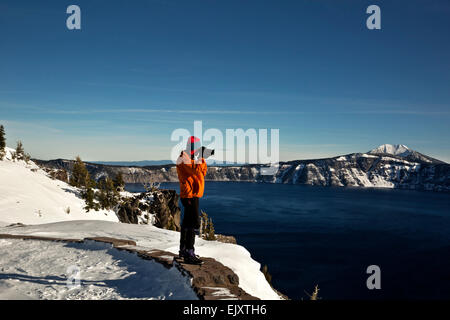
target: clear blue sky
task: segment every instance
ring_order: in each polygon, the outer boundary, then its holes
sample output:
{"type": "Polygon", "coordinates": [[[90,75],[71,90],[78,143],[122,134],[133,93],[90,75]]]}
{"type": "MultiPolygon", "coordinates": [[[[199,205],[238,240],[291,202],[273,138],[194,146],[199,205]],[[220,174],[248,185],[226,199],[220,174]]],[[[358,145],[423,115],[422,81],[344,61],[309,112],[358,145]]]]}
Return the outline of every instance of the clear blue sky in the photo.
{"type": "Polygon", "coordinates": [[[9,147],[21,138],[26,149],[36,158],[72,158],[78,154],[85,160],[123,160],[168,159],[173,145],[169,136],[175,128],[192,129],[194,120],[202,120],[205,128],[280,128],[281,160],[325,157],[354,152],[363,152],[385,143],[400,143],[450,163],[450,1],[334,1],[260,1],[211,0],[67,1],[20,1],[3,0],[0,4],[0,123],[5,125],[9,147]],[[382,15],[382,30],[371,31],[366,28],[366,7],[371,4],[379,4],[382,15]],[[82,30],[70,32],[66,27],[66,7],[72,4],[81,6],[82,30]]]}

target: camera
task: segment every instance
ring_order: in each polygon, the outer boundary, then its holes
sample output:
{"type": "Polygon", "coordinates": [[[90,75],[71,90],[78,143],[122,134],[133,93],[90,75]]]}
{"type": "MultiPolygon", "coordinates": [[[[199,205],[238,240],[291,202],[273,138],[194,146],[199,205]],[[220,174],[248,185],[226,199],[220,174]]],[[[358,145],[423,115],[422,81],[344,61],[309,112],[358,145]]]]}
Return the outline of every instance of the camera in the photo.
{"type": "Polygon", "coordinates": [[[203,146],[197,150],[196,151],[194,154],[195,157],[199,156],[199,158],[204,158],[206,159],[211,156],[214,155],[215,151],[214,149],[209,149],[203,146]]]}
{"type": "Polygon", "coordinates": [[[214,155],[215,154],[215,150],[213,149],[209,149],[203,146],[202,146],[201,150],[202,154],[202,157],[206,159],[207,158],[214,155]]]}

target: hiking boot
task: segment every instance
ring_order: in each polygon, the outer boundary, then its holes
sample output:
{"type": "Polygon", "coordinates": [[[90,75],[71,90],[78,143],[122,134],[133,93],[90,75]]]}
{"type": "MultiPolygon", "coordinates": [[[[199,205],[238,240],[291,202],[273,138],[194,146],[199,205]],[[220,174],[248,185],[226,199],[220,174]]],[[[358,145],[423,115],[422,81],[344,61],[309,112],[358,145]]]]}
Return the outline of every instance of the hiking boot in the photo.
{"type": "Polygon", "coordinates": [[[203,263],[203,261],[196,255],[195,254],[193,249],[189,249],[188,251],[187,249],[187,254],[188,255],[184,256],[184,262],[188,264],[195,264],[199,265],[203,263]]]}
{"type": "Polygon", "coordinates": [[[179,258],[184,258],[188,256],[188,250],[184,249],[180,249],[179,252],[179,258]]]}

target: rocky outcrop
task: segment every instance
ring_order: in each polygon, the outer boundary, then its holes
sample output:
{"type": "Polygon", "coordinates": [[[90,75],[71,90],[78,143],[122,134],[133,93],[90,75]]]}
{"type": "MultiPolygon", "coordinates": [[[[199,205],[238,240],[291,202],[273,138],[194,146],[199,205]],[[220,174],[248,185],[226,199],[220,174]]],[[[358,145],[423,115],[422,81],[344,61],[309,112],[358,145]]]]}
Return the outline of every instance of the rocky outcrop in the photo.
{"type": "Polygon", "coordinates": [[[122,199],[116,208],[116,213],[120,222],[124,223],[141,224],[151,224],[157,227],[176,231],[180,231],[180,221],[181,211],[178,205],[179,197],[175,190],[169,190],[159,189],[154,191],[141,193],[137,195],[122,198],[122,199]]]}
{"type": "Polygon", "coordinates": [[[235,237],[233,236],[229,236],[218,234],[215,235],[215,240],[219,242],[226,243],[237,244],[237,241],[235,237]]]}
{"type": "Polygon", "coordinates": [[[154,199],[150,208],[150,212],[155,214],[155,226],[171,230],[180,231],[180,221],[181,211],[178,204],[179,200],[179,196],[175,190],[165,190],[161,189],[154,193],[154,199]]]}
{"type": "Polygon", "coordinates": [[[239,287],[239,277],[229,268],[212,258],[202,258],[203,264],[199,265],[185,264],[182,259],[174,258],[174,260],[178,266],[192,277],[192,286],[199,297],[204,300],[220,300],[224,299],[247,300],[259,300],[259,299],[248,294],[243,289],[239,287]]]}
{"type": "Polygon", "coordinates": [[[68,173],[65,169],[57,168],[44,168],[44,169],[52,179],[56,179],[67,183],[69,182],[69,177],[68,173]]]}

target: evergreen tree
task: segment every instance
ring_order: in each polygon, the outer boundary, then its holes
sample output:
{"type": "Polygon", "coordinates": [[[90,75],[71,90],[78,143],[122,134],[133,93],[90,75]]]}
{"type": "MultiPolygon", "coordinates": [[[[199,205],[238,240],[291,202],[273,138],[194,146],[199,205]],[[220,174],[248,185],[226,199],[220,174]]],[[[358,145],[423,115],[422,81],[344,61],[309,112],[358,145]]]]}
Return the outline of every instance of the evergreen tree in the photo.
{"type": "Polygon", "coordinates": [[[25,158],[25,153],[22,142],[19,140],[17,143],[15,154],[16,154],[16,159],[19,160],[24,160],[25,158]]]}
{"type": "Polygon", "coordinates": [[[94,190],[90,187],[88,187],[84,195],[85,200],[86,204],[85,208],[88,212],[91,209],[95,209],[95,204],[94,200],[95,196],[94,190]]]}
{"type": "Polygon", "coordinates": [[[261,270],[265,277],[268,283],[271,284],[272,276],[268,271],[268,266],[266,265],[264,265],[261,270]]]}
{"type": "Polygon", "coordinates": [[[216,239],[215,235],[215,231],[213,223],[211,218],[210,217],[208,225],[208,229],[207,240],[214,240],[216,239]]]}
{"type": "Polygon", "coordinates": [[[5,157],[6,152],[5,147],[6,149],[6,144],[5,131],[3,125],[0,125],[0,160],[3,160],[4,155],[5,157]]]}
{"type": "Polygon", "coordinates": [[[99,188],[99,192],[97,194],[97,199],[99,203],[99,207],[103,209],[107,208],[108,206],[107,195],[106,195],[104,187],[103,182],[102,182],[98,184],[99,188]]]}
{"type": "Polygon", "coordinates": [[[213,218],[209,218],[205,211],[201,211],[201,218],[200,235],[203,239],[208,240],[216,240],[215,231],[212,219],[213,218]]]}
{"type": "Polygon", "coordinates": [[[118,172],[114,180],[113,179],[114,185],[114,186],[116,189],[118,188],[122,189],[124,187],[125,183],[123,179],[123,176],[121,172],[118,172]]]}
{"type": "Polygon", "coordinates": [[[98,200],[102,209],[110,209],[116,205],[118,205],[117,204],[119,200],[119,194],[116,188],[115,188],[113,180],[109,178],[107,178],[102,180],[98,182],[99,191],[97,197],[98,200]]]}
{"type": "Polygon", "coordinates": [[[72,174],[70,178],[69,183],[73,186],[80,188],[81,187],[88,187],[92,183],[92,179],[91,179],[88,171],[87,170],[85,165],[79,156],[77,156],[73,167],[72,174]]]}
{"type": "Polygon", "coordinates": [[[107,198],[108,208],[107,206],[108,209],[114,207],[118,202],[118,195],[119,195],[117,190],[112,179],[108,178],[106,178],[105,183],[107,198]]]}
{"type": "Polygon", "coordinates": [[[85,210],[90,211],[88,210],[94,209],[98,212],[98,209],[96,209],[98,205],[95,201],[95,193],[94,189],[96,186],[96,182],[88,176],[86,185],[85,188],[87,188],[83,191],[82,196],[86,203],[85,210]]]}
{"type": "Polygon", "coordinates": [[[200,236],[204,239],[206,239],[208,232],[207,233],[208,227],[208,215],[202,209],[201,214],[201,219],[200,232],[200,236]]]}

